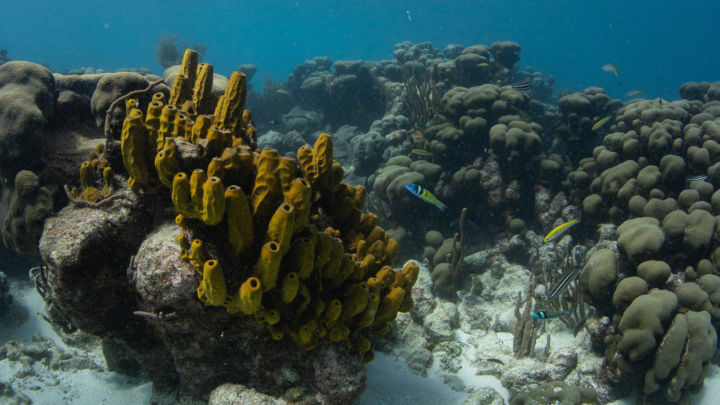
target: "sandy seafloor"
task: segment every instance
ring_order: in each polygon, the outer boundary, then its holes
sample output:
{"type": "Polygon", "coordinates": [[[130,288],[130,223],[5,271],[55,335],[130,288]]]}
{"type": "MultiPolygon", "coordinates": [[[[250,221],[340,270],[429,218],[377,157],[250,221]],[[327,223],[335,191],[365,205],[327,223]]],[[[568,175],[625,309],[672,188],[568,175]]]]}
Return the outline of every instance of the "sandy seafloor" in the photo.
{"type": "MultiPolygon", "coordinates": [[[[28,343],[39,340],[37,335],[50,339],[63,350],[72,353],[79,364],[93,362],[101,367],[77,368],[72,366],[65,370],[50,370],[40,362],[33,363],[32,372],[18,373],[17,364],[6,359],[0,361],[0,381],[7,382],[19,389],[36,404],[97,404],[112,405],[177,403],[198,404],[194,401],[187,402],[153,396],[151,383],[112,372],[106,371],[99,344],[92,345],[86,352],[67,346],[56,332],[40,315],[44,310],[44,302],[29,283],[21,285],[15,280],[11,280],[11,293],[14,299],[9,314],[27,313],[27,320],[20,325],[8,324],[6,315],[0,324],[0,346],[12,340],[28,343]],[[20,381],[13,381],[17,375],[24,375],[20,381]]],[[[402,358],[377,352],[375,360],[367,365],[368,377],[367,389],[358,403],[362,405],[387,405],[462,404],[469,394],[454,391],[443,383],[442,372],[435,366],[428,371],[428,377],[424,378],[412,373],[402,358]]],[[[693,397],[693,404],[717,404],[720,397],[720,367],[712,365],[702,393],[693,397]]],[[[468,388],[493,387],[507,399],[508,392],[502,386],[497,378],[490,376],[476,376],[470,367],[463,367],[457,375],[468,388]]],[[[570,346],[576,343],[569,331],[565,336],[554,334],[553,347],[570,346]]],[[[512,336],[508,334],[497,334],[507,345],[512,345],[512,336]]],[[[633,398],[626,398],[613,404],[629,405],[634,404],[633,398]]],[[[458,331],[458,335],[462,338],[463,332],[458,331]]]]}

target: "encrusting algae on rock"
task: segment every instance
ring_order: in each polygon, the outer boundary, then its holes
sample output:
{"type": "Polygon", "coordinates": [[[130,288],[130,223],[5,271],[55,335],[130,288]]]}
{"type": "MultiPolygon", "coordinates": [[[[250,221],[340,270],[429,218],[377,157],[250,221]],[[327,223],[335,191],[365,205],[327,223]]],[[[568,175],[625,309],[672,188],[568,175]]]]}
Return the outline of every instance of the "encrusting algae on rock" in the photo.
{"type": "Polygon", "coordinates": [[[332,138],[326,134],[320,135],[313,147],[303,146],[297,151],[297,161],[280,156],[274,149],[257,150],[255,128],[250,112],[244,109],[246,94],[246,78],[242,72],[232,73],[224,94],[217,100],[212,116],[212,65],[197,64],[197,52],[187,50],[178,76],[167,99],[163,93],[156,93],[144,112],[134,100],[126,102],[126,114],[121,137],[122,161],[129,176],[128,183],[132,190],[149,194],[168,187],[182,233],[176,239],[180,246],[180,258],[190,263],[198,274],[197,296],[205,305],[223,307],[232,315],[252,315],[277,340],[288,337],[307,350],[315,348],[321,339],[345,342],[367,362],[374,358],[370,336],[385,333],[398,312],[408,312],[413,306],[410,292],[418,276],[419,266],[412,262],[400,271],[391,269],[399,250],[397,242],[388,238],[374,214],[361,213],[366,189],[342,183],[344,170],[332,157],[332,138]],[[184,158],[182,150],[196,151],[195,159],[184,158]]]}

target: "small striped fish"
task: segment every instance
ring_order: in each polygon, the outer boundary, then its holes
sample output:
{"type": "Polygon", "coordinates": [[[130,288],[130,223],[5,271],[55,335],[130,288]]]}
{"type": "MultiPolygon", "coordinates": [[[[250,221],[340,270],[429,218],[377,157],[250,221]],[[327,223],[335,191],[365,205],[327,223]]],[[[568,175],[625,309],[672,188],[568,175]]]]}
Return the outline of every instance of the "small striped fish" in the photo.
{"type": "Polygon", "coordinates": [[[553,229],[545,236],[544,241],[545,243],[553,241],[557,239],[566,233],[571,227],[580,222],[579,220],[572,220],[568,222],[560,225],[553,229]]]}
{"type": "Polygon", "coordinates": [[[413,149],[411,152],[416,155],[422,157],[432,157],[434,156],[433,153],[423,149],[413,149]]]}
{"type": "Polygon", "coordinates": [[[592,126],[591,130],[594,131],[595,131],[602,127],[608,122],[611,117],[609,116],[607,116],[599,120],[592,126]]]}
{"type": "Polygon", "coordinates": [[[525,91],[531,90],[533,86],[531,81],[522,81],[520,82],[514,83],[512,84],[512,88],[516,90],[525,91]]]}
{"type": "Polygon", "coordinates": [[[575,279],[578,275],[580,273],[581,267],[579,266],[573,270],[566,274],[558,283],[549,295],[548,300],[552,300],[556,298],[564,292],[575,279]]]}
{"type": "Polygon", "coordinates": [[[530,316],[534,319],[542,319],[542,320],[555,318],[566,315],[567,315],[571,313],[566,311],[554,312],[542,311],[538,311],[536,312],[532,312],[530,316]]]}

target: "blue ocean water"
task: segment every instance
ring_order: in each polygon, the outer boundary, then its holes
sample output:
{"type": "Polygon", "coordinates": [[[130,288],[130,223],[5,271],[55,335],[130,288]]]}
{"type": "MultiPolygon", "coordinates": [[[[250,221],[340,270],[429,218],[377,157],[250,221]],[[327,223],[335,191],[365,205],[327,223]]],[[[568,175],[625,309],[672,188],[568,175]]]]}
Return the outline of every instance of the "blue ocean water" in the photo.
{"type": "Polygon", "coordinates": [[[720,13],[720,2],[699,0],[683,1],[619,1],[542,0],[368,1],[197,1],[117,0],[97,2],[75,0],[49,1],[0,0],[0,48],[7,49],[11,58],[49,64],[53,70],[61,71],[84,66],[113,70],[123,67],[146,67],[159,74],[163,69],[156,61],[154,51],[158,36],[178,34],[178,42],[201,43],[207,47],[206,59],[214,64],[217,72],[227,75],[240,64],[251,63],[258,66],[257,85],[265,73],[283,81],[296,65],[316,56],[328,56],[334,59],[356,59],[371,60],[392,59],[393,44],[407,40],[414,42],[429,41],[440,50],[453,42],[464,46],[510,39],[522,45],[520,68],[527,66],[556,77],[556,89],[567,87],[577,90],[590,86],[604,87],[612,97],[621,97],[629,90],[644,89],[647,97],[678,98],[677,88],[685,81],[713,81],[720,65],[720,53],[714,39],[717,35],[717,17],[720,13]],[[619,78],[600,69],[606,63],[618,65],[619,78]]]}

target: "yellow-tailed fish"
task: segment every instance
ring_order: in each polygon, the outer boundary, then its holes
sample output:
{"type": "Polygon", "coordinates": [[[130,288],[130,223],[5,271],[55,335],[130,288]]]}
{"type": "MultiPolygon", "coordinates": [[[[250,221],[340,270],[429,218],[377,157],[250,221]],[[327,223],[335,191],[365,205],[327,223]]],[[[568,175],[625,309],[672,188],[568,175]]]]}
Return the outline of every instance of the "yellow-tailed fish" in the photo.
{"type": "Polygon", "coordinates": [[[594,131],[600,128],[612,117],[609,116],[607,116],[603,118],[594,123],[592,127],[592,131],[594,131]]]}
{"type": "Polygon", "coordinates": [[[405,183],[404,186],[407,190],[420,199],[424,201],[437,207],[439,210],[444,212],[447,207],[434,196],[431,192],[419,185],[414,183],[405,183]]]}
{"type": "Polygon", "coordinates": [[[606,64],[601,67],[603,71],[607,72],[611,72],[614,73],[615,76],[618,77],[618,72],[617,65],[611,64],[606,64]]]}
{"type": "Polygon", "coordinates": [[[579,220],[572,220],[562,224],[551,230],[544,238],[544,242],[550,242],[555,240],[563,235],[572,227],[576,224],[580,222],[579,220]]]}
{"type": "Polygon", "coordinates": [[[477,67],[488,67],[489,65],[488,63],[484,62],[480,63],[479,64],[478,62],[477,67]]]}
{"type": "Polygon", "coordinates": [[[412,153],[418,156],[425,157],[430,157],[434,156],[433,153],[423,149],[414,149],[413,148],[412,153]]]}

